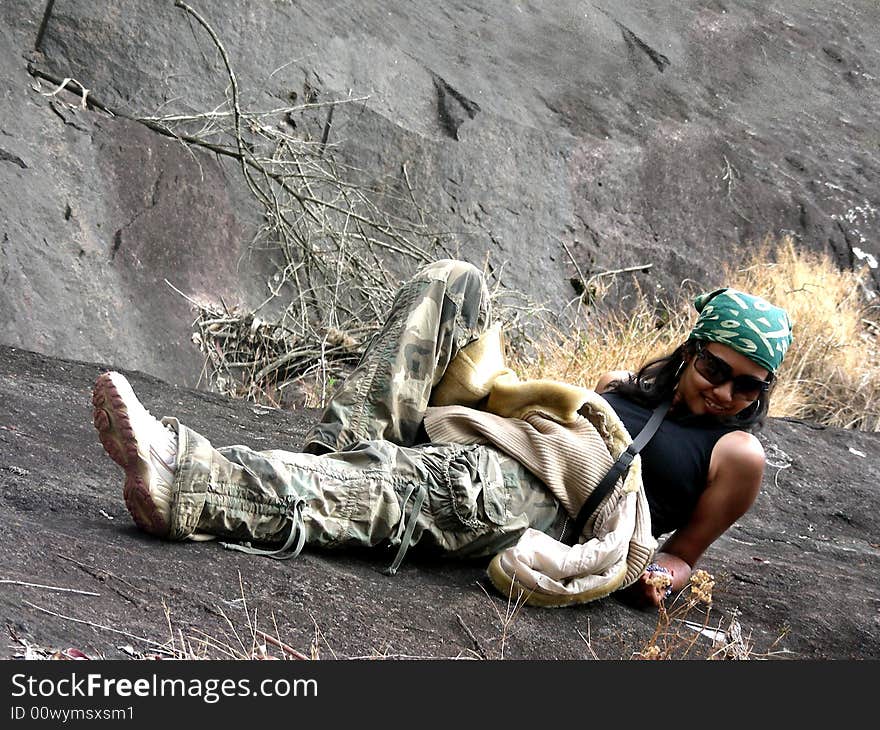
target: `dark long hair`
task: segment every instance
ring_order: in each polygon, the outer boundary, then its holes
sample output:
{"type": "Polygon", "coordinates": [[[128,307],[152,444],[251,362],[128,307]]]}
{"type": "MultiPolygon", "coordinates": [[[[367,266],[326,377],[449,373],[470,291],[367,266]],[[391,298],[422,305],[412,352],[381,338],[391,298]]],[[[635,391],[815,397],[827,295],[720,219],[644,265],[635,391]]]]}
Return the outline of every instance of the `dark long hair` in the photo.
{"type": "MultiPolygon", "coordinates": [[[[610,382],[609,389],[640,405],[652,409],[664,401],[672,398],[681,373],[686,364],[688,358],[693,358],[697,351],[698,339],[689,339],[667,355],[648,362],[637,372],[624,381],[618,380],[610,382]]],[[[716,419],[718,423],[749,431],[756,431],[763,426],[769,407],[770,395],[777,381],[773,378],[769,389],[761,394],[755,402],[735,415],[716,419]]]]}

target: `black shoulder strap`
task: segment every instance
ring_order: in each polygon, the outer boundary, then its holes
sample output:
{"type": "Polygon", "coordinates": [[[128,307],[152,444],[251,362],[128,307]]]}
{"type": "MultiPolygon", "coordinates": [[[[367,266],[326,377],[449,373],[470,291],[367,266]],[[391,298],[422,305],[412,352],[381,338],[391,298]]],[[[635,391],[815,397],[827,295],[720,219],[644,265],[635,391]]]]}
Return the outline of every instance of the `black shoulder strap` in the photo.
{"type": "Polygon", "coordinates": [[[577,544],[581,534],[589,518],[616,483],[618,479],[626,474],[636,454],[640,452],[655,434],[671,406],[671,402],[665,401],[655,408],[649,420],[625,451],[621,453],[617,460],[588,497],[579,511],[573,525],[573,534],[566,528],[567,544],[577,544]]]}

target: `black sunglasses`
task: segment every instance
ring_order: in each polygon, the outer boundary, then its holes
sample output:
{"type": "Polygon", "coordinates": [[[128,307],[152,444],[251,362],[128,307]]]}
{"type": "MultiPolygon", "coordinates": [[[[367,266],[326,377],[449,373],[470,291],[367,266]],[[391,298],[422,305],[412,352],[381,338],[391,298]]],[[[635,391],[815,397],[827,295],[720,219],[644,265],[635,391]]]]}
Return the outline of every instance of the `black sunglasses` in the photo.
{"type": "Polygon", "coordinates": [[[731,366],[726,362],[709,351],[702,344],[698,344],[694,364],[695,370],[707,381],[714,386],[719,386],[728,382],[732,382],[732,393],[753,401],[768,390],[772,379],[772,375],[765,381],[749,375],[741,375],[733,376],[731,366]]]}

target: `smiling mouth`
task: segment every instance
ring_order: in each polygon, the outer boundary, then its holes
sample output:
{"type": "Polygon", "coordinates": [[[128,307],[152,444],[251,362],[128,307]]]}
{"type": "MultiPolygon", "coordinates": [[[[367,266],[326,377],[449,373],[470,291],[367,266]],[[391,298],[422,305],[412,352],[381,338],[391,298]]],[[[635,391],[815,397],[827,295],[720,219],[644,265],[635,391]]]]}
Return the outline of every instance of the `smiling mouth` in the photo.
{"type": "Polygon", "coordinates": [[[719,404],[715,402],[708,398],[704,398],[704,401],[709,410],[716,412],[725,412],[728,408],[719,404]]]}

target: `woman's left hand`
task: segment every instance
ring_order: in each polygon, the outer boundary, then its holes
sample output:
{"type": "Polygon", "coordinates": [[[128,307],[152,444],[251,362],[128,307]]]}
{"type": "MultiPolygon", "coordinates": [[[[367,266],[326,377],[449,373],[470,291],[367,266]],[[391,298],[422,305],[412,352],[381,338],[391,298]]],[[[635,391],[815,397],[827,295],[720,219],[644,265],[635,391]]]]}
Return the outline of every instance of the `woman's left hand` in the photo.
{"type": "Polygon", "coordinates": [[[691,571],[691,566],[677,556],[662,552],[656,554],[654,560],[646,569],[637,581],[623,592],[624,597],[632,604],[640,608],[659,608],[672,593],[681,589],[688,581],[691,571]]]}

